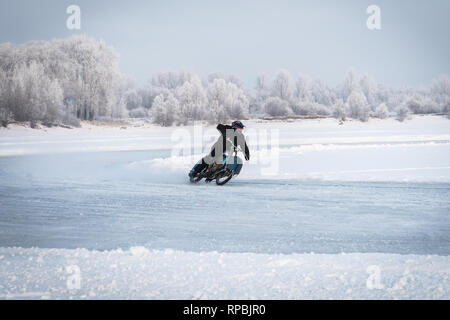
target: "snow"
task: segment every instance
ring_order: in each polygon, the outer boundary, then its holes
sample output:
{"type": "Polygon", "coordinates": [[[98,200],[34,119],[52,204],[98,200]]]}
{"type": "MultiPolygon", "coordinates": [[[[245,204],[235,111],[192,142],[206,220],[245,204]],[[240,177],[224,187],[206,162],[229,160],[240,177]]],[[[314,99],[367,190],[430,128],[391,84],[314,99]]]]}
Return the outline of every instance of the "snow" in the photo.
{"type": "Polygon", "coordinates": [[[213,126],[163,128],[139,122],[112,127],[87,124],[78,129],[51,128],[36,130],[18,126],[0,130],[0,299],[100,299],[104,298],[193,299],[329,299],[448,299],[450,295],[450,210],[450,119],[434,116],[416,116],[411,120],[401,123],[392,119],[345,122],[342,126],[334,119],[306,120],[288,122],[253,120],[245,121],[252,160],[245,163],[241,174],[224,187],[201,184],[193,186],[187,182],[187,172],[209,148],[218,134],[213,126]],[[197,140],[203,145],[189,153],[174,152],[174,146],[194,145],[197,140]],[[278,143],[265,150],[265,144],[278,136],[278,143]]]}
{"type": "MultiPolygon", "coordinates": [[[[288,122],[247,121],[247,137],[252,150],[252,160],[243,171],[242,177],[250,179],[273,178],[278,180],[285,179],[348,181],[389,181],[450,182],[450,165],[448,161],[450,154],[450,137],[449,120],[444,117],[430,116],[417,116],[411,120],[401,123],[393,119],[380,120],[372,119],[367,123],[349,121],[340,127],[334,119],[325,119],[288,122]],[[279,137],[277,144],[266,150],[266,143],[270,143],[272,134],[279,137]],[[277,168],[270,165],[276,162],[277,168]]],[[[184,178],[185,173],[202,155],[208,151],[212,142],[217,136],[217,131],[211,126],[198,130],[191,126],[178,128],[162,128],[147,124],[138,123],[130,126],[107,127],[87,125],[80,129],[69,130],[61,128],[40,130],[18,127],[8,130],[2,129],[0,140],[0,157],[26,155],[126,151],[155,151],[160,157],[151,155],[142,165],[149,165],[157,174],[162,165],[174,174],[184,178]],[[200,141],[202,148],[193,153],[172,155],[173,148],[179,142],[175,139],[189,135],[188,143],[193,147],[196,141],[200,141]]],[[[130,163],[131,167],[140,163],[130,163]]]]}
{"type": "Polygon", "coordinates": [[[405,255],[372,253],[336,254],[263,254],[247,253],[191,252],[168,250],[152,250],[142,247],[133,247],[128,250],[94,251],[83,249],[39,249],[1,248],[0,253],[8,263],[0,264],[0,287],[2,291],[0,298],[13,299],[210,299],[413,299],[450,299],[450,257],[433,255],[405,255]]]}

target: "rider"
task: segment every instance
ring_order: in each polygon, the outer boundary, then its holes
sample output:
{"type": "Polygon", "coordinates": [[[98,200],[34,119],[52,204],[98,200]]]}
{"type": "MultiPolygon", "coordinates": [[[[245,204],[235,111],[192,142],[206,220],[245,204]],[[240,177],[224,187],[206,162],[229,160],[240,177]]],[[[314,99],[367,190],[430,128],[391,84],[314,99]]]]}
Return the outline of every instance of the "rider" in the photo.
{"type": "Polygon", "coordinates": [[[245,156],[245,160],[249,161],[250,157],[249,150],[242,132],[245,126],[241,121],[235,121],[230,125],[218,124],[217,129],[222,134],[212,147],[210,153],[206,156],[196,165],[194,167],[189,174],[189,177],[192,177],[203,170],[207,166],[214,163],[218,164],[222,164],[223,159],[224,155],[230,155],[233,149],[239,145],[244,152],[245,156]]]}

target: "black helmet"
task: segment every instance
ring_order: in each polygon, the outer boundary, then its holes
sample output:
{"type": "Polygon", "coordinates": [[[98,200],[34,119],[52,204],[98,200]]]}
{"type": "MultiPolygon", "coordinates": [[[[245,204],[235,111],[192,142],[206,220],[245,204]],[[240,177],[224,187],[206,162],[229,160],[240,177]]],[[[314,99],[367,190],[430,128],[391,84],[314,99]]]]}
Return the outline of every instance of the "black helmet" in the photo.
{"type": "Polygon", "coordinates": [[[236,129],[237,127],[243,129],[245,127],[243,123],[240,121],[234,121],[231,126],[232,126],[233,129],[236,129]]]}

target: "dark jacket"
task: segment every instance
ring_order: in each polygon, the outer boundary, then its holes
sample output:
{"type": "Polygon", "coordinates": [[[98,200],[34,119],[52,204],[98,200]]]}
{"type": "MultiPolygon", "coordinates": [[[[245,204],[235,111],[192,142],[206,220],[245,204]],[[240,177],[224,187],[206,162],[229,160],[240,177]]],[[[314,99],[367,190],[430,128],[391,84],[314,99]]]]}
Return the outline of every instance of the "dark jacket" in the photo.
{"type": "Polygon", "coordinates": [[[225,153],[230,154],[234,150],[231,150],[240,146],[245,155],[245,159],[248,160],[250,159],[250,155],[248,147],[243,134],[239,132],[234,131],[234,130],[230,125],[218,124],[217,129],[221,134],[218,141],[215,143],[210,154],[214,158],[216,156],[215,152],[217,147],[222,146],[222,154],[225,153]]]}

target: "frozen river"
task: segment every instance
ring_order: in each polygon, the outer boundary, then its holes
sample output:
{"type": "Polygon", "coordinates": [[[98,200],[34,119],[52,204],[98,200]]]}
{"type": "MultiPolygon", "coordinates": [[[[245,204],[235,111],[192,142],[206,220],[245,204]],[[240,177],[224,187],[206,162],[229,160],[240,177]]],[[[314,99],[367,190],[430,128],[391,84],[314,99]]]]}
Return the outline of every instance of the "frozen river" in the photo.
{"type": "Polygon", "coordinates": [[[186,173],[218,136],[213,126],[197,133],[195,128],[161,128],[149,125],[129,128],[85,126],[74,130],[58,128],[35,130],[19,127],[0,129],[0,299],[71,299],[111,298],[118,299],[403,299],[450,299],[450,121],[442,117],[417,117],[402,124],[392,119],[365,123],[349,121],[340,127],[334,119],[301,121],[291,123],[247,121],[251,159],[244,164],[241,174],[222,187],[212,184],[190,185],[186,173]],[[203,136],[205,149],[192,155],[172,153],[179,137],[190,137],[203,136]],[[279,138],[269,151],[261,148],[272,134],[279,138]],[[76,290],[68,285],[74,276],[82,280],[76,290]],[[376,290],[368,282],[373,275],[379,278],[376,290]]]}
{"type": "Polygon", "coordinates": [[[387,253],[450,254],[450,217],[449,213],[450,183],[321,181],[290,179],[285,180],[237,177],[224,187],[209,184],[190,185],[185,174],[179,172],[163,174],[159,177],[128,164],[171,155],[164,151],[121,151],[87,153],[13,156],[0,158],[0,208],[0,247],[82,248],[107,250],[137,246],[159,249],[167,248],[188,251],[248,252],[265,253],[301,253],[380,252],[387,253]]]}

